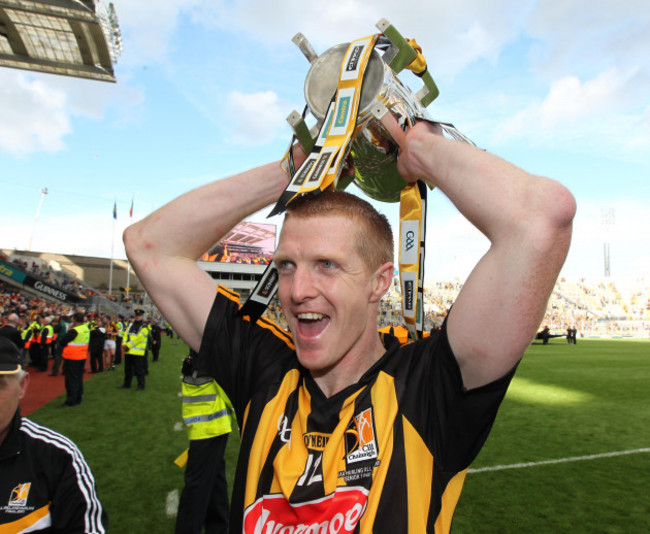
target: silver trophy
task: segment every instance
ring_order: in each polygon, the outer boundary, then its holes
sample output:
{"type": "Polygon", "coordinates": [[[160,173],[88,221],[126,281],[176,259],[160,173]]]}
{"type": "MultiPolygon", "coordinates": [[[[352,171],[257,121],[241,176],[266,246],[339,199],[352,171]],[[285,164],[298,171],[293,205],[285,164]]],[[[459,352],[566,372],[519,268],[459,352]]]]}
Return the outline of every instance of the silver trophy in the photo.
{"type": "MultiPolygon", "coordinates": [[[[426,106],[438,96],[439,92],[424,62],[424,71],[418,74],[425,86],[416,94],[398,78],[397,74],[412,63],[418,55],[418,51],[384,18],[376,25],[382,35],[372,52],[364,74],[356,126],[359,131],[351,145],[348,161],[354,168],[354,176],[342,177],[337,184],[337,189],[344,189],[352,181],[372,199],[385,202],[397,202],[400,198],[400,191],[408,185],[397,172],[397,158],[398,146],[379,118],[388,111],[403,129],[421,119],[433,122],[426,110],[426,106]]],[[[299,33],[293,39],[311,65],[305,80],[304,91],[307,108],[317,123],[309,130],[303,115],[294,110],[287,119],[298,139],[309,153],[314,143],[315,136],[322,126],[333,95],[336,93],[339,74],[349,43],[338,44],[318,55],[305,37],[299,33]]],[[[443,130],[454,138],[469,141],[451,125],[441,123],[443,130]]]]}

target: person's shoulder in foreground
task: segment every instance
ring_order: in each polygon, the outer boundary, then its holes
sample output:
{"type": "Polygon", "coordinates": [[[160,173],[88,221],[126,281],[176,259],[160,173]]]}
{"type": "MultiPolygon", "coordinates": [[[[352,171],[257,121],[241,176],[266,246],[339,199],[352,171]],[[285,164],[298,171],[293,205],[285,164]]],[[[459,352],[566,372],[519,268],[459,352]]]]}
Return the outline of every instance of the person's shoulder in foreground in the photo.
{"type": "Polygon", "coordinates": [[[105,533],[108,525],[107,515],[97,495],[94,477],[81,452],[73,442],[61,434],[20,416],[19,401],[25,396],[29,382],[29,375],[23,368],[20,354],[16,346],[8,340],[0,339],[0,532],[47,532],[100,534],[105,533]]]}

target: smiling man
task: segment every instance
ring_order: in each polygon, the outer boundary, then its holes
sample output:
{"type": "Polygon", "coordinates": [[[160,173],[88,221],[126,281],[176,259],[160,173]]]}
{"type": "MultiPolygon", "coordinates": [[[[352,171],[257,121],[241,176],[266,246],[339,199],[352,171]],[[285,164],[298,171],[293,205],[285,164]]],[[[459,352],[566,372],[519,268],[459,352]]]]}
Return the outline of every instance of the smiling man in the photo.
{"type": "Polygon", "coordinates": [[[487,236],[492,244],[467,280],[439,333],[403,347],[391,336],[384,346],[377,332],[377,305],[390,286],[394,268],[392,234],[388,222],[368,202],[345,192],[329,192],[290,203],[274,258],[279,274],[279,295],[292,335],[263,319],[254,324],[238,315],[239,297],[223,287],[216,291],[212,280],[194,261],[241,220],[278,199],[288,181],[277,162],[205,186],[180,197],[125,231],[126,250],[139,276],[163,314],[199,356],[199,368],[222,386],[234,405],[243,434],[231,509],[231,532],[448,532],[467,469],[484,443],[517,364],[544,315],[546,303],[569,247],[575,203],[569,191],[553,180],[533,176],[495,156],[438,135],[437,128],[421,122],[407,132],[401,143],[398,169],[408,183],[420,179],[440,189],[469,221],[487,236]]]}

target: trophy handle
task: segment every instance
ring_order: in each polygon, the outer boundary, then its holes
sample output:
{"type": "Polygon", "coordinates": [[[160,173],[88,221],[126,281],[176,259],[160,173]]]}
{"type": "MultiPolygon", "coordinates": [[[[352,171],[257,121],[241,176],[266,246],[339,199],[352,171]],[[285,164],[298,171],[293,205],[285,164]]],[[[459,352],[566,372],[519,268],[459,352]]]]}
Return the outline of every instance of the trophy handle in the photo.
{"type": "Polygon", "coordinates": [[[294,110],[293,110],[286,119],[293,131],[296,138],[300,143],[305,151],[306,155],[310,153],[316,141],[315,135],[313,135],[305,121],[303,115],[294,110]]]}
{"type": "MultiPolygon", "coordinates": [[[[375,25],[388,39],[399,52],[390,61],[389,65],[394,72],[398,73],[410,65],[417,56],[417,52],[387,19],[383,18],[375,25]]],[[[420,76],[425,86],[415,95],[422,105],[426,108],[439,94],[439,90],[429,71],[425,70],[420,76]]]]}
{"type": "Polygon", "coordinates": [[[315,51],[311,44],[308,40],[303,34],[299,32],[292,38],[292,42],[297,45],[300,50],[309,62],[311,65],[317,58],[318,60],[318,55],[315,51]]]}

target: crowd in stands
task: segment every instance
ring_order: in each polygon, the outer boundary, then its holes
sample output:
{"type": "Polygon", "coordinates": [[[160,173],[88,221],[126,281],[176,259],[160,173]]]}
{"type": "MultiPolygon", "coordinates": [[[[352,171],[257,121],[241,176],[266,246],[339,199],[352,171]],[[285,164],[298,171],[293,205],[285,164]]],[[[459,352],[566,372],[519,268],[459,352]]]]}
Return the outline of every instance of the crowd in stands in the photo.
{"type": "Polygon", "coordinates": [[[0,250],[0,260],[52,286],[65,291],[85,301],[98,297],[119,305],[123,310],[113,307],[114,312],[127,310],[137,306],[145,306],[145,294],[127,290],[121,287],[118,295],[110,295],[106,292],[98,290],[86,284],[66,271],[59,269],[54,269],[50,263],[38,258],[20,256],[17,252],[8,256],[0,250]]]}
{"type": "MultiPolygon", "coordinates": [[[[645,287],[641,284],[630,289],[623,289],[612,281],[587,282],[583,279],[571,283],[562,277],[556,284],[548,304],[547,310],[540,327],[547,326],[552,334],[565,334],[568,328],[576,329],[579,337],[623,337],[650,338],[650,287],[645,287]]],[[[440,326],[463,284],[458,281],[434,281],[425,284],[424,301],[424,330],[428,332],[440,326]]],[[[379,310],[379,323],[381,327],[404,325],[401,314],[401,300],[398,280],[396,279],[390,290],[382,300],[379,310]]],[[[269,306],[265,316],[287,330],[287,324],[278,301],[274,300],[269,306]]]]}
{"type": "Polygon", "coordinates": [[[270,264],[272,258],[272,254],[263,255],[259,255],[247,253],[236,253],[232,252],[227,261],[231,263],[245,264],[258,265],[266,265],[270,264]]]}
{"type": "MultiPolygon", "coordinates": [[[[28,294],[17,288],[0,281],[0,329],[8,325],[15,327],[21,336],[20,340],[12,340],[23,352],[28,362],[39,371],[46,371],[49,364],[48,360],[54,358],[56,339],[64,334],[70,328],[72,315],[78,311],[82,311],[91,331],[91,339],[89,348],[91,373],[114,368],[112,359],[114,355],[106,356],[104,340],[115,340],[119,331],[120,335],[130,319],[130,315],[112,314],[96,309],[85,308],[84,303],[70,304],[57,302],[28,294]],[[27,351],[34,344],[38,344],[43,354],[42,360],[36,361],[33,350],[27,351]],[[44,328],[50,324],[53,329],[46,335],[44,328]],[[114,325],[119,325],[119,329],[114,325]]],[[[158,313],[148,319],[153,326],[173,338],[173,331],[158,313]]],[[[59,362],[52,365],[52,374],[59,374],[59,362]]]]}
{"type": "Polygon", "coordinates": [[[37,258],[26,258],[15,255],[10,257],[3,253],[0,253],[0,260],[4,261],[41,280],[53,286],[63,290],[82,299],[86,299],[92,296],[99,295],[93,288],[87,286],[63,271],[54,271],[50,265],[37,258]]]}
{"type": "MultiPolygon", "coordinates": [[[[571,283],[562,277],[556,284],[548,304],[547,311],[540,327],[547,326],[552,334],[565,334],[568,328],[576,329],[579,337],[623,337],[650,338],[650,287],[645,287],[641,284],[625,290],[612,281],[601,281],[589,282],[583,279],[571,283]]],[[[428,332],[440,326],[463,285],[458,281],[433,281],[425,284],[424,305],[424,330],[428,332]]],[[[381,302],[379,312],[379,323],[381,327],[403,325],[401,314],[401,298],[399,288],[399,283],[396,278],[390,290],[381,302]]],[[[287,326],[279,302],[275,299],[270,305],[266,313],[267,318],[279,324],[286,330],[287,326]]]]}
{"type": "MultiPolygon", "coordinates": [[[[568,327],[577,329],[579,337],[625,337],[650,338],[650,288],[642,283],[627,287],[622,286],[611,280],[588,281],[583,279],[571,282],[562,277],[556,283],[548,305],[546,314],[540,326],[548,326],[552,334],[565,333],[568,327]]],[[[425,283],[424,306],[424,330],[428,331],[440,325],[462,287],[462,282],[457,281],[433,281],[425,283]]],[[[24,258],[8,257],[0,252],[0,259],[16,266],[85,299],[99,294],[67,273],[55,271],[37,259],[29,262],[24,258]]],[[[402,325],[400,288],[397,277],[382,302],[379,311],[379,322],[381,326],[402,325]]],[[[109,300],[117,301],[127,310],[133,306],[145,304],[143,295],[136,295],[123,292],[118,298],[102,295],[109,300]]],[[[266,317],[287,329],[287,323],[278,300],[274,298],[265,313],[266,317]]],[[[32,314],[44,305],[45,300],[31,298],[21,299],[21,304],[32,314]]],[[[231,254],[231,261],[252,262],[251,258],[231,254]]],[[[66,313],[65,305],[60,311],[66,313]]],[[[4,301],[9,298],[3,293],[4,301]]]]}

